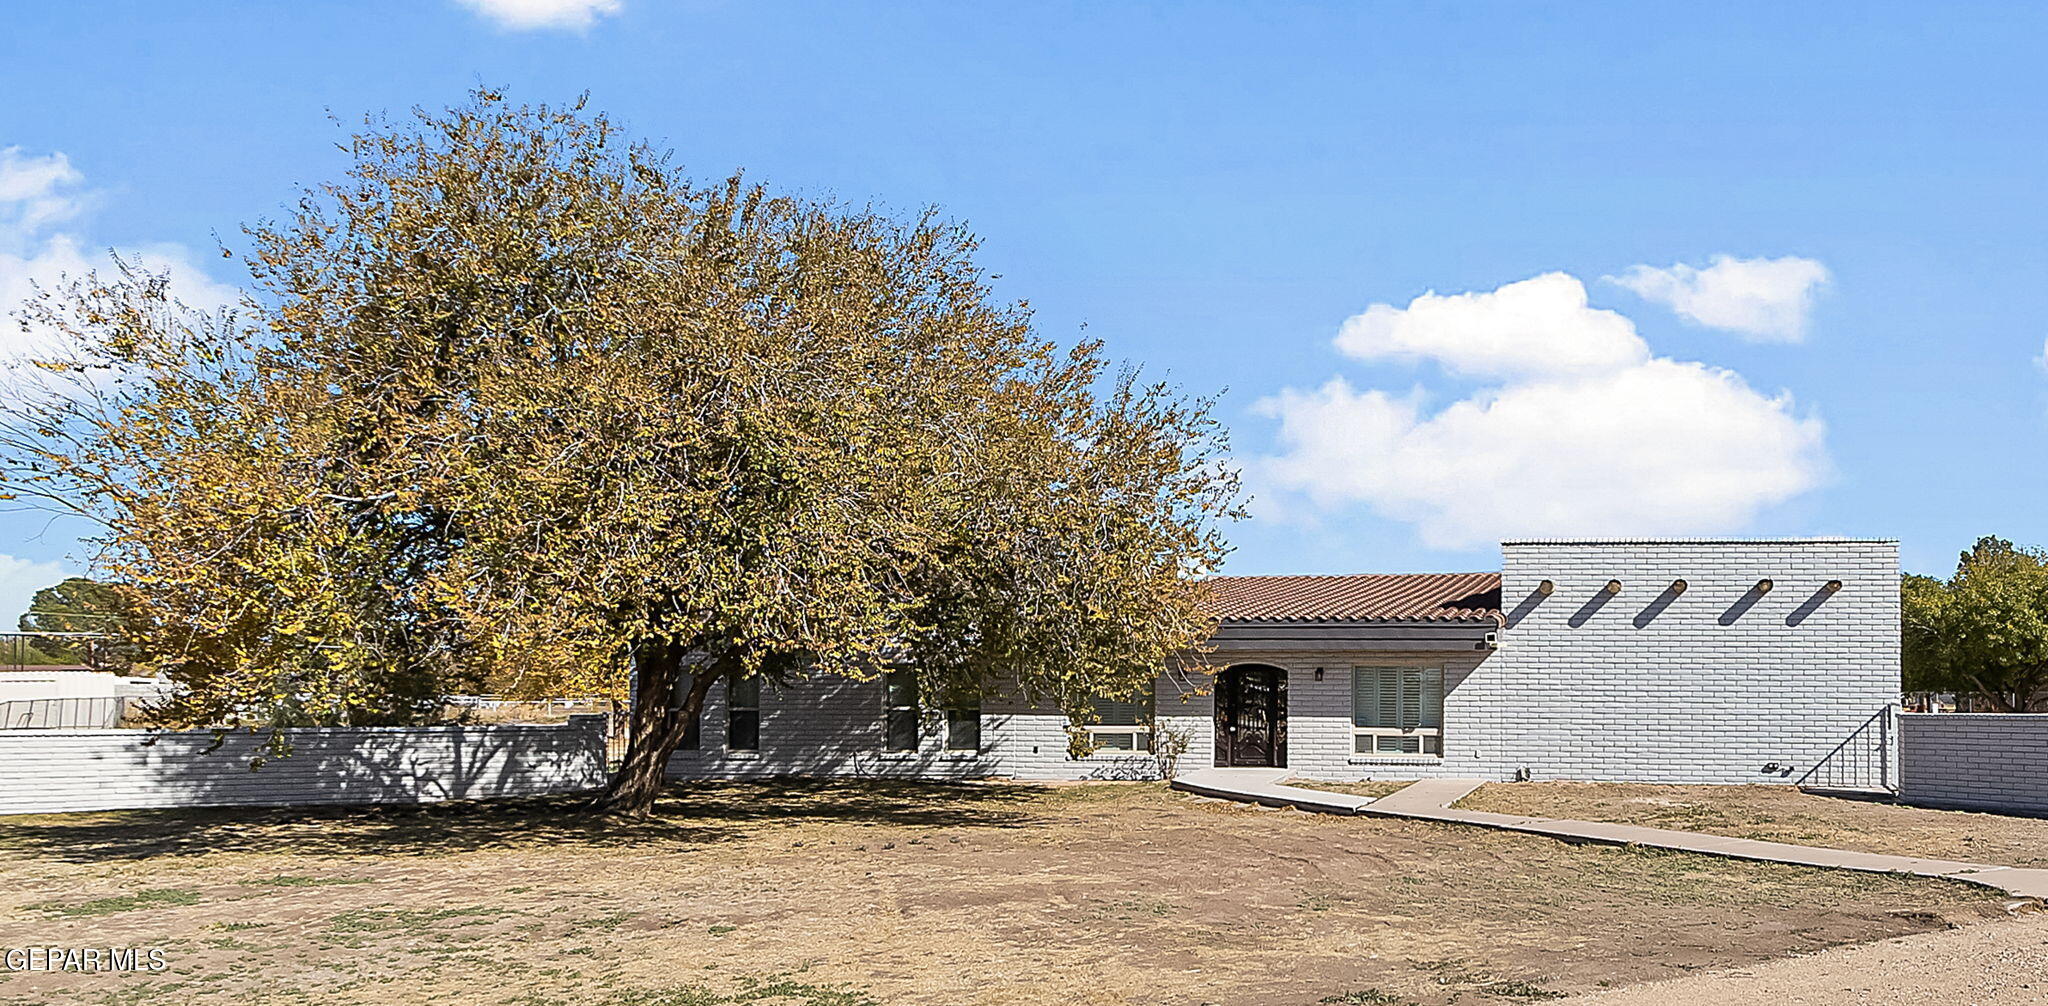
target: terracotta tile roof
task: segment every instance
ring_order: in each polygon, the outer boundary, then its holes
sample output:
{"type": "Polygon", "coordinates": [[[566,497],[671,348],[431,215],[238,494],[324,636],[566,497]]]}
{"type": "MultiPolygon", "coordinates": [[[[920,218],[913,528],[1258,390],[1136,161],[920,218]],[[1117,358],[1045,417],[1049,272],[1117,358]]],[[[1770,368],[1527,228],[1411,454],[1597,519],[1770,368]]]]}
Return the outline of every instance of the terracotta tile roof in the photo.
{"type": "Polygon", "coordinates": [[[1248,576],[1218,576],[1207,579],[1215,612],[1224,621],[1496,621],[1501,617],[1500,574],[1492,572],[1469,573],[1248,576]]]}

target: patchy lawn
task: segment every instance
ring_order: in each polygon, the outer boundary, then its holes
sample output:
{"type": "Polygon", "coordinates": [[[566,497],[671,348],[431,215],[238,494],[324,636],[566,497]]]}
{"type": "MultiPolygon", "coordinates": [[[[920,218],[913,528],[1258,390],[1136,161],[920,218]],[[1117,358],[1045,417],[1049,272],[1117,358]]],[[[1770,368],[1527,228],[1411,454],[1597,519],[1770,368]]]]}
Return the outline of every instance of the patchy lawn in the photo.
{"type": "Polygon", "coordinates": [[[1289,785],[1376,798],[1386,796],[1405,788],[1412,784],[1415,780],[1399,780],[1393,781],[1381,780],[1357,782],[1329,782],[1295,779],[1289,781],[1289,785]]]}
{"type": "Polygon", "coordinates": [[[678,789],[652,823],[589,819],[562,800],[351,810],[155,812],[0,818],[0,947],[64,945],[163,947],[172,968],[163,974],[0,974],[0,1000],[12,1004],[386,1004],[440,1001],[518,1006],[879,1006],[883,1004],[1256,1004],[1514,1002],[1899,935],[1999,912],[1997,897],[1963,885],[1608,848],[1422,822],[1317,816],[1184,798],[1151,783],[1065,786],[782,783],[678,789]]]}
{"type": "Polygon", "coordinates": [[[1873,801],[1812,795],[1787,786],[1683,786],[1558,782],[1486,784],[1456,805],[1462,809],[1631,824],[1853,850],[2028,867],[2048,867],[2048,820],[1973,812],[1926,809],[1873,801]]]}

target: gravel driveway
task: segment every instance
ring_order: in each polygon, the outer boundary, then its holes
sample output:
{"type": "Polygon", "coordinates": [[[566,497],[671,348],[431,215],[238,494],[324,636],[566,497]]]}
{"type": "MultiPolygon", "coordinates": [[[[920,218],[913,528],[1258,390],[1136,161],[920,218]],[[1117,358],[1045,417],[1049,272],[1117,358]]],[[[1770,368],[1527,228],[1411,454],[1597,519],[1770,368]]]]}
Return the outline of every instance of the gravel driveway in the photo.
{"type": "Polygon", "coordinates": [[[1760,1002],[1789,1006],[1965,1004],[1972,1006],[2033,1006],[2048,1000],[2048,913],[1846,947],[1741,968],[1640,985],[1572,999],[1593,1006],[1749,1006],[1760,1002]]]}

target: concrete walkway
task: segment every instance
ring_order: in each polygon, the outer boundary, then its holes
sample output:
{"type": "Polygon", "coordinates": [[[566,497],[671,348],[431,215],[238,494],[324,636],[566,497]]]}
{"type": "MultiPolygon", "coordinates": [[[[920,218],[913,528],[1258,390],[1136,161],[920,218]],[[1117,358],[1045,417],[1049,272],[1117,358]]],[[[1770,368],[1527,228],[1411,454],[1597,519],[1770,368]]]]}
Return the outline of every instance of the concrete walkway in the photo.
{"type": "Polygon", "coordinates": [[[1365,806],[1374,802],[1373,798],[1334,793],[1282,784],[1291,774],[1285,769],[1243,768],[1208,768],[1191,771],[1178,776],[1170,784],[1174,789],[1214,798],[1256,803],[1274,807],[1291,807],[1310,812],[1340,814],[1357,814],[1365,806]]]}
{"type": "Polygon", "coordinates": [[[1848,851],[1619,824],[1523,816],[1454,809],[1450,806],[1483,784],[1482,779],[1427,779],[1375,800],[1284,785],[1286,770],[1211,769],[1194,771],[1174,781],[1173,787],[1212,796],[1329,813],[1362,814],[1464,824],[1542,835],[1567,841],[1656,848],[1759,861],[1949,879],[1989,887],[2017,897],[2048,899],[2048,870],[1848,851]],[[1255,777],[1233,773],[1264,773],[1255,777]]]}

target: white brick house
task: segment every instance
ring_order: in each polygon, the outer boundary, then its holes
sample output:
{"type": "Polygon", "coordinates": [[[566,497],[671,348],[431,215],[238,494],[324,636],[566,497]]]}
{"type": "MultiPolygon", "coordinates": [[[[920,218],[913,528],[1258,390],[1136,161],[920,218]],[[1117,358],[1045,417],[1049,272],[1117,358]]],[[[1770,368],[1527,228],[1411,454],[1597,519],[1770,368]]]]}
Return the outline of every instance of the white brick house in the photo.
{"type": "Polygon", "coordinates": [[[920,709],[880,681],[814,680],[790,689],[742,688],[736,705],[723,682],[710,692],[695,748],[675,754],[670,773],[683,778],[790,774],[1058,779],[1143,777],[1158,772],[1148,748],[1154,731],[1188,739],[1182,766],[1283,764],[1305,779],[1347,780],[1441,775],[1703,783],[1796,782],[1899,700],[1898,567],[1894,540],[1550,540],[1504,542],[1501,573],[1214,578],[1220,628],[1199,672],[1162,672],[1151,709],[1113,708],[1096,729],[1097,753],[1070,759],[1064,716],[996,696],[976,710],[920,709]]]}

